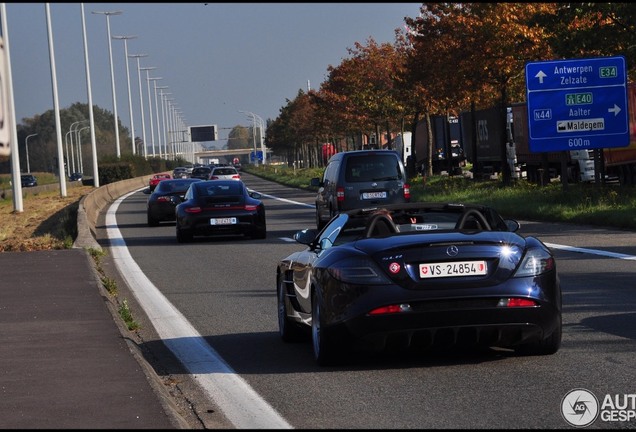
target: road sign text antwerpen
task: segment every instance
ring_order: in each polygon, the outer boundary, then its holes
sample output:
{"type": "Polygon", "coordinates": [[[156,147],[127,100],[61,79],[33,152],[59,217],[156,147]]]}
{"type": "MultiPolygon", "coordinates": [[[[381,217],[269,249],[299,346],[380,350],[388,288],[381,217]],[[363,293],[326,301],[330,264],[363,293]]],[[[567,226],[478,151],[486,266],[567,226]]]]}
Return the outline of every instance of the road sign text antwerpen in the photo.
{"type": "Polygon", "coordinates": [[[525,64],[529,128],[529,144],[531,152],[547,152],[616,147],[624,147],[629,145],[629,139],[626,70],[625,58],[621,56],[570,60],[531,62],[525,64]]]}

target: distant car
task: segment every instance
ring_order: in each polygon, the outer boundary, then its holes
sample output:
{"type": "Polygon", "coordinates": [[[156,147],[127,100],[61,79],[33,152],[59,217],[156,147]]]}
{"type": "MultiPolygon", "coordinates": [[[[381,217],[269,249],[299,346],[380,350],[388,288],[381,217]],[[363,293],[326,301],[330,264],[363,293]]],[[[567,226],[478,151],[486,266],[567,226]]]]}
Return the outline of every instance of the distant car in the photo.
{"type": "Polygon", "coordinates": [[[34,187],[38,185],[36,176],[29,174],[25,174],[21,175],[21,183],[22,187],[34,187]]]}
{"type": "Polygon", "coordinates": [[[518,234],[519,224],[514,220],[505,220],[492,208],[476,205],[417,202],[387,205],[382,212],[372,209],[352,210],[338,214],[322,230],[308,229],[297,232],[293,239],[308,247],[279,261],[276,270],[279,334],[286,343],[311,338],[315,361],[320,365],[336,364],[349,347],[427,352],[447,348],[498,348],[511,349],[526,355],[550,355],[559,351],[562,334],[562,294],[555,260],[549,248],[537,238],[518,234]]]}
{"type": "Polygon", "coordinates": [[[312,178],[310,184],[318,188],[315,201],[316,222],[317,228],[321,228],[336,214],[345,211],[354,209],[375,207],[397,203],[408,203],[410,199],[410,189],[402,159],[395,150],[356,150],[337,153],[330,158],[321,178],[312,178]]]}
{"type": "Polygon", "coordinates": [[[233,166],[237,171],[240,171],[242,167],[240,162],[236,162],[238,163],[234,163],[233,166]]]}
{"type": "Polygon", "coordinates": [[[194,236],[229,235],[243,235],[258,239],[266,239],[266,221],[265,208],[259,193],[248,190],[246,186],[242,181],[230,180],[211,180],[193,183],[185,195],[185,200],[176,207],[176,238],[179,243],[190,242],[194,236]]]}
{"type": "Polygon", "coordinates": [[[188,178],[190,175],[186,167],[175,167],[173,171],[173,175],[172,173],[173,178],[188,178]]]}
{"type": "Polygon", "coordinates": [[[83,177],[83,175],[82,173],[74,172],[76,173],[72,173],[69,177],[69,181],[81,181],[83,177]]]}
{"type": "Polygon", "coordinates": [[[213,168],[212,169],[208,179],[213,180],[240,180],[241,178],[239,172],[234,167],[224,166],[218,166],[213,168]]]}
{"type": "Polygon", "coordinates": [[[194,168],[190,176],[192,178],[198,178],[202,180],[208,180],[210,174],[212,170],[210,167],[206,166],[200,166],[194,168]]]}
{"type": "Polygon", "coordinates": [[[170,174],[155,174],[149,181],[149,187],[151,192],[154,191],[154,190],[159,183],[160,182],[167,179],[171,179],[171,178],[170,174]]]}
{"type": "Polygon", "coordinates": [[[185,194],[191,184],[202,180],[198,179],[186,178],[188,179],[165,179],[159,182],[147,201],[147,222],[148,226],[157,226],[163,221],[176,221],[175,210],[177,205],[181,203],[185,196],[185,194]]]}

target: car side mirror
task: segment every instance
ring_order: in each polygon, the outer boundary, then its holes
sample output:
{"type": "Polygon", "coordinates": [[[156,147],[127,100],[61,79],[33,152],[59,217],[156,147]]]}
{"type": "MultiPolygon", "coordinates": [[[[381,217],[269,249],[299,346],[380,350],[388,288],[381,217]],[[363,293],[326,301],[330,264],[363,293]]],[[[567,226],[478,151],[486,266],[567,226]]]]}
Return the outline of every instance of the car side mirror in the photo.
{"type": "Polygon", "coordinates": [[[150,188],[145,188],[143,191],[144,194],[151,194],[150,188]]]}
{"type": "Polygon", "coordinates": [[[259,201],[262,197],[263,196],[259,193],[254,191],[250,191],[249,194],[249,196],[255,199],[259,199],[259,201]]]}
{"type": "Polygon", "coordinates": [[[306,245],[308,245],[312,243],[315,238],[317,233],[317,229],[305,229],[295,233],[292,238],[299,243],[306,245]]]}
{"type": "Polygon", "coordinates": [[[310,181],[310,186],[315,187],[320,187],[322,186],[321,179],[319,178],[312,178],[310,181]]]}
{"type": "Polygon", "coordinates": [[[520,228],[520,224],[518,221],[511,219],[507,219],[504,221],[508,229],[508,231],[512,232],[516,232],[520,228]]]}

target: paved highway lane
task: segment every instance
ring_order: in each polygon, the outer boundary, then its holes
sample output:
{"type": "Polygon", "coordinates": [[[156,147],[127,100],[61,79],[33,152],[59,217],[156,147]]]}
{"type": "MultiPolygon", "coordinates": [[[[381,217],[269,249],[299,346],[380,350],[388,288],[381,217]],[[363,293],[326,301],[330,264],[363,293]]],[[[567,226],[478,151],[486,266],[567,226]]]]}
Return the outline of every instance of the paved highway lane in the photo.
{"type": "MultiPolygon", "coordinates": [[[[635,261],[561,248],[565,246],[603,250],[630,256],[636,256],[636,234],[581,227],[522,222],[523,234],[541,234],[541,238],[555,247],[564,293],[564,326],[563,347],[556,355],[543,357],[517,357],[505,352],[457,355],[432,355],[421,358],[388,356],[355,356],[349,364],[334,368],[319,368],[313,362],[310,343],[284,344],[277,333],[274,269],[278,259],[303,247],[287,240],[296,229],[314,226],[313,194],[284,187],[244,174],[248,187],[282,200],[267,197],[268,239],[198,239],[190,244],[177,244],[174,224],[168,223],[153,229],[145,225],[145,195],[138,191],[121,202],[115,220],[132,261],[223,361],[224,370],[201,369],[192,375],[172,361],[160,374],[176,376],[182,383],[203,423],[217,421],[220,408],[239,418],[243,407],[250,412],[250,404],[258,405],[263,418],[280,420],[282,427],[313,428],[569,428],[561,413],[561,401],[572,389],[583,388],[593,392],[602,402],[605,395],[635,394],[634,354],[636,350],[636,285],[634,281],[635,261]],[[206,377],[217,384],[235,373],[241,390],[246,392],[243,406],[222,407],[223,400],[205,401],[205,397],[219,397],[218,390],[212,395],[197,391],[196,384],[186,385],[193,375],[206,377]]],[[[636,422],[604,421],[598,418],[593,426],[601,428],[634,428],[636,422]]],[[[162,345],[157,337],[146,340],[156,349],[162,345]]]]}

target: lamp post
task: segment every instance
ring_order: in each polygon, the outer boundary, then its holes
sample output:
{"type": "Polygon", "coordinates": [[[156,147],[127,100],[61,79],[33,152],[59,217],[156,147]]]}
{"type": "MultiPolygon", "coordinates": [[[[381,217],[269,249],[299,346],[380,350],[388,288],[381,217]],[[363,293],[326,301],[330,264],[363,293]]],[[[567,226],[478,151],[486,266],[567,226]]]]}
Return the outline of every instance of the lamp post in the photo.
{"type": "Polygon", "coordinates": [[[32,134],[28,135],[25,139],[26,156],[27,168],[27,172],[29,173],[31,172],[30,167],[29,157],[28,146],[28,141],[30,137],[33,137],[38,135],[37,132],[36,134],[32,134]]]}
{"type": "Polygon", "coordinates": [[[76,131],[77,139],[77,144],[78,148],[77,152],[78,158],[78,172],[82,173],[84,172],[83,167],[83,160],[81,148],[81,133],[83,130],[90,129],[90,126],[86,126],[76,131]]]}
{"type": "MultiPolygon", "coordinates": [[[[144,112],[143,93],[141,90],[141,70],[146,71],[146,82],[149,78],[149,70],[158,69],[154,66],[148,67],[139,67],[139,58],[137,58],[137,66],[139,73],[139,103],[141,106],[141,128],[143,132],[144,148],[144,157],[148,160],[148,141],[146,141],[146,124],[144,121],[144,112]]],[[[152,111],[149,111],[148,117],[152,118],[152,111]]],[[[140,54],[141,57],[146,57],[146,54],[140,54]]],[[[148,84],[148,90],[150,90],[150,84],[148,84]]],[[[151,108],[149,103],[147,108],[151,108]]]]}
{"type": "Polygon", "coordinates": [[[77,131],[77,135],[78,155],[78,169],[80,173],[84,173],[83,164],[83,159],[81,147],[81,132],[84,130],[90,129],[90,125],[82,128],[77,131]]]}
{"type": "Polygon", "coordinates": [[[162,139],[162,131],[165,131],[165,118],[163,114],[163,90],[168,89],[168,86],[158,86],[155,90],[159,90],[158,99],[156,95],[156,99],[157,121],[158,139],[160,147],[160,156],[162,153],[161,149],[163,144],[164,151],[163,154],[166,159],[168,155],[167,146],[165,138],[165,132],[162,139]],[[159,116],[159,109],[158,105],[159,101],[161,104],[161,117],[159,116]],[[161,126],[159,120],[161,118],[161,126]]]}
{"type": "Polygon", "coordinates": [[[93,173],[93,187],[100,188],[99,179],[99,172],[97,156],[96,142],[94,122],[94,116],[92,98],[88,49],[88,44],[87,40],[84,7],[84,3],[81,3],[82,28],[83,34],[83,39],[85,62],[86,77],[89,113],[89,123],[91,127],[91,145],[92,151],[93,173]]]}
{"type": "Polygon", "coordinates": [[[137,36],[112,36],[113,39],[120,40],[124,40],[126,71],[127,79],[128,97],[129,111],[131,130],[132,152],[133,156],[136,152],[135,145],[135,134],[133,116],[133,110],[132,108],[131,93],[130,76],[129,69],[127,40],[137,38],[137,36]]]}
{"type": "Polygon", "coordinates": [[[175,100],[165,97],[173,93],[161,93],[161,115],[163,123],[163,143],[166,147],[166,159],[168,159],[168,138],[171,136],[168,132],[168,114],[167,116],[168,107],[167,109],[168,101],[175,100]]]}
{"type": "Polygon", "coordinates": [[[160,77],[156,78],[150,78],[148,75],[148,71],[146,71],[146,80],[148,83],[148,110],[149,112],[148,116],[150,119],[150,138],[152,141],[152,155],[155,156],[155,135],[154,126],[152,122],[152,93],[150,93],[150,81],[161,79],[164,79],[160,77]]]}
{"type": "Polygon", "coordinates": [[[112,54],[111,34],[110,25],[110,15],[119,15],[123,13],[122,11],[92,11],[93,14],[102,14],[106,16],[109,54],[110,65],[111,85],[112,89],[113,111],[115,127],[116,151],[117,158],[120,158],[120,145],[117,110],[116,95],[112,54]]]}
{"type": "Polygon", "coordinates": [[[142,126],[142,138],[144,146],[144,151],[143,153],[145,158],[147,158],[146,141],[146,136],[144,115],[143,100],[143,95],[141,81],[141,75],[140,58],[149,56],[146,54],[133,54],[128,57],[137,59],[138,82],[139,88],[139,95],[141,116],[142,126]]]}
{"type": "Polygon", "coordinates": [[[71,164],[67,163],[67,175],[70,176],[71,172],[69,170],[72,163],[72,169],[75,173],[75,162],[73,142],[73,135],[76,131],[75,127],[80,124],[89,121],[87,120],[83,120],[72,123],[67,134],[67,136],[71,133],[71,154],[69,159],[68,147],[68,143],[66,144],[67,148],[67,162],[70,158],[71,164]]]}
{"type": "Polygon", "coordinates": [[[161,130],[159,112],[157,93],[157,81],[162,78],[159,78],[154,80],[154,84],[155,104],[155,110],[157,125],[157,139],[159,151],[159,155],[160,159],[162,157],[162,153],[161,130]]]}

